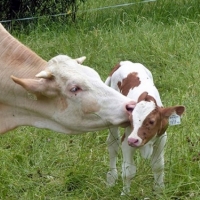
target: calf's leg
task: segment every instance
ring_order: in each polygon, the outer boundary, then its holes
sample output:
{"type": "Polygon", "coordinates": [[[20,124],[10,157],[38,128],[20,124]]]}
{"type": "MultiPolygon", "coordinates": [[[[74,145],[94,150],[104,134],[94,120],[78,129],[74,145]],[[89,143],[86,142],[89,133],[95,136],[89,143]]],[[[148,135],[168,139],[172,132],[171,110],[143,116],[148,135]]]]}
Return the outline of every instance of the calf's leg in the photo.
{"type": "Polygon", "coordinates": [[[129,146],[128,143],[127,139],[130,134],[131,130],[129,126],[128,128],[126,128],[125,134],[123,138],[122,145],[122,151],[123,157],[122,170],[123,188],[123,190],[121,194],[122,195],[128,194],[130,191],[131,180],[132,180],[135,175],[136,171],[136,167],[133,159],[133,155],[136,149],[136,148],[129,146]]]}
{"type": "Polygon", "coordinates": [[[154,188],[155,192],[161,192],[164,187],[164,148],[166,143],[167,137],[166,133],[163,135],[159,137],[154,144],[154,147],[151,159],[151,166],[154,177],[154,188]]]}

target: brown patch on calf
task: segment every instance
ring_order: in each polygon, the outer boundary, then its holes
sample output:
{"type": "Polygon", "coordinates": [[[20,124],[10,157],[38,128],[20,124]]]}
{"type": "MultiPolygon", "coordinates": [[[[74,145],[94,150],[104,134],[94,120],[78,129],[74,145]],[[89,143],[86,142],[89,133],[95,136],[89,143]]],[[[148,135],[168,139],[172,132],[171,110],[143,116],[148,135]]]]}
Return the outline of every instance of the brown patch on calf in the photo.
{"type": "Polygon", "coordinates": [[[118,82],[118,88],[119,88],[121,93],[126,96],[127,96],[129,91],[135,87],[139,86],[141,81],[140,81],[138,76],[136,75],[139,73],[134,72],[132,73],[130,73],[127,77],[122,80],[122,82],[118,82]]]}
{"type": "Polygon", "coordinates": [[[161,123],[161,127],[157,134],[158,138],[159,137],[164,134],[168,127],[168,119],[163,118],[161,123]]]}

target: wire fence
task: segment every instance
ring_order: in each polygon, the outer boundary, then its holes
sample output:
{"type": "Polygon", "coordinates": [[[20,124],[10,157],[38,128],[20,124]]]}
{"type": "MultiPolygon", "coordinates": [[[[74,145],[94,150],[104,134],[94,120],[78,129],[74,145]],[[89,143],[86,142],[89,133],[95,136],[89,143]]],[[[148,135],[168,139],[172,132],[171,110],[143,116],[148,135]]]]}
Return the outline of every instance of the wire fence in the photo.
{"type": "MultiPolygon", "coordinates": [[[[144,1],[137,2],[127,3],[115,5],[102,7],[92,9],[84,10],[80,10],[79,13],[90,12],[98,11],[107,9],[116,8],[122,7],[129,6],[137,4],[152,2],[154,2],[157,0],[142,0],[144,1]]],[[[44,17],[53,17],[66,16],[71,14],[70,10],[69,12],[56,14],[48,15],[39,16],[35,17],[29,17],[14,19],[5,20],[1,20],[0,23],[5,23],[17,21],[24,21],[38,19],[44,17]]]]}

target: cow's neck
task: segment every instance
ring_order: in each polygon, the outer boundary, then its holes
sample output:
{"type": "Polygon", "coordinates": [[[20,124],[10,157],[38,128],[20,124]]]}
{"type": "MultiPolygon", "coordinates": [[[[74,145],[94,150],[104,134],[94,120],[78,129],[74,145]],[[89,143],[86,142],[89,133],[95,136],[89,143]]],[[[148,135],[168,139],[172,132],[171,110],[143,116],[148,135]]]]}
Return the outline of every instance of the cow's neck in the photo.
{"type": "Polygon", "coordinates": [[[22,44],[6,31],[0,23],[0,68],[1,72],[0,77],[4,77],[8,79],[12,75],[22,78],[24,77],[28,79],[27,75],[30,78],[32,78],[45,67],[46,63],[46,61],[45,61],[35,53],[28,48],[22,44]]]}
{"type": "Polygon", "coordinates": [[[45,61],[13,37],[5,30],[0,23],[0,133],[3,133],[21,125],[33,125],[34,121],[41,116],[37,114],[41,108],[40,106],[44,106],[42,102],[39,102],[23,88],[19,85],[13,82],[13,81],[9,76],[13,75],[19,78],[34,78],[37,73],[44,69],[46,65],[46,61],[45,61]]]}

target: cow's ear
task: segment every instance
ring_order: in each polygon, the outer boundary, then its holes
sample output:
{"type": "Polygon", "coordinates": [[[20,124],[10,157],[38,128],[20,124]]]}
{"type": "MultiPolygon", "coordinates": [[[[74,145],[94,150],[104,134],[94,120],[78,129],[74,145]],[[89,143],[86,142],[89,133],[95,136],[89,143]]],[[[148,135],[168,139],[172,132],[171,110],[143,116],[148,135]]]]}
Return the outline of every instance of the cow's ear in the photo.
{"type": "Polygon", "coordinates": [[[74,59],[78,62],[77,63],[81,64],[85,61],[86,57],[84,56],[74,59]]]}
{"type": "Polygon", "coordinates": [[[18,78],[14,76],[11,76],[12,80],[16,83],[20,85],[29,92],[34,94],[38,96],[42,96],[41,95],[48,97],[53,97],[57,96],[59,92],[55,82],[53,79],[47,79],[43,78],[37,79],[30,79],[18,78]]]}
{"type": "Polygon", "coordinates": [[[185,109],[185,107],[183,106],[173,106],[171,107],[163,108],[161,109],[161,113],[163,117],[168,118],[174,113],[175,113],[180,116],[184,113],[185,109]]]}
{"type": "Polygon", "coordinates": [[[52,73],[46,70],[41,71],[40,73],[36,74],[35,78],[36,77],[39,78],[43,78],[48,79],[53,78],[53,77],[52,73]]]}

